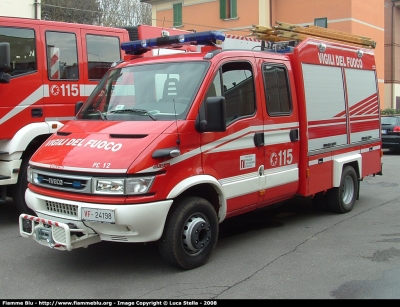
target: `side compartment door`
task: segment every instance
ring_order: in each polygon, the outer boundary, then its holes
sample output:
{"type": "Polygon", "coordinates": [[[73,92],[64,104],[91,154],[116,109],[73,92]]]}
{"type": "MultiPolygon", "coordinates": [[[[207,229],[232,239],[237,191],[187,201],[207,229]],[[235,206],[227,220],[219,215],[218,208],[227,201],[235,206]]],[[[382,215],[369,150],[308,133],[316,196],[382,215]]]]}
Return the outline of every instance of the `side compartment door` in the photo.
{"type": "Polygon", "coordinates": [[[227,59],[221,62],[215,70],[204,99],[211,96],[224,96],[226,104],[226,121],[227,127],[225,132],[210,132],[201,134],[201,146],[203,165],[205,173],[217,178],[223,187],[227,198],[227,217],[235,215],[255,208],[262,199],[260,192],[260,179],[263,173],[264,154],[263,145],[263,138],[259,138],[263,132],[263,125],[262,111],[258,110],[256,106],[257,95],[255,89],[255,73],[253,57],[244,57],[239,60],[236,56],[234,60],[227,59]]]}
{"type": "Polygon", "coordinates": [[[343,78],[343,72],[342,67],[318,65],[306,63],[301,64],[304,87],[307,120],[308,164],[309,174],[306,194],[311,195],[328,189],[333,186],[333,155],[343,154],[351,150],[348,146],[348,121],[345,88],[343,78]]]}
{"type": "Polygon", "coordinates": [[[265,112],[263,129],[264,135],[265,150],[264,171],[261,185],[265,189],[264,204],[269,204],[292,197],[297,193],[299,185],[299,121],[297,101],[295,92],[290,90],[294,82],[289,62],[279,62],[271,60],[259,59],[258,65],[261,69],[260,88],[263,89],[263,112],[265,112]]]}
{"type": "Polygon", "coordinates": [[[376,84],[375,70],[365,70],[346,68],[344,69],[345,74],[346,86],[348,99],[350,130],[350,141],[352,144],[361,143],[362,166],[361,177],[374,173],[381,171],[381,144],[379,112],[379,97],[376,84]]]}

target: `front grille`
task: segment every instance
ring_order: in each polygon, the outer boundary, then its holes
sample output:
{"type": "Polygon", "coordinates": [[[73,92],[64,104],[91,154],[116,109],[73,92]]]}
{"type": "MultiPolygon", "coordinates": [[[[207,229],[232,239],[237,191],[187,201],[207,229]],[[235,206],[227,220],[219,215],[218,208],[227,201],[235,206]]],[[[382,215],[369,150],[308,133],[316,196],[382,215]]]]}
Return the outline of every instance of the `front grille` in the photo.
{"type": "Polygon", "coordinates": [[[54,186],[67,188],[71,188],[77,190],[82,190],[86,188],[87,186],[87,181],[85,180],[62,177],[41,174],[41,175],[38,176],[38,181],[39,179],[41,183],[54,186]]]}
{"type": "Polygon", "coordinates": [[[32,173],[33,183],[36,185],[47,188],[77,193],[82,193],[91,194],[91,187],[92,177],[62,174],[57,172],[42,171],[40,170],[32,169],[32,173]]]}
{"type": "Polygon", "coordinates": [[[65,204],[57,202],[50,201],[46,201],[46,206],[47,210],[53,212],[57,213],[74,217],[77,217],[78,215],[78,211],[77,213],[78,207],[79,206],[73,205],[65,204]]]}

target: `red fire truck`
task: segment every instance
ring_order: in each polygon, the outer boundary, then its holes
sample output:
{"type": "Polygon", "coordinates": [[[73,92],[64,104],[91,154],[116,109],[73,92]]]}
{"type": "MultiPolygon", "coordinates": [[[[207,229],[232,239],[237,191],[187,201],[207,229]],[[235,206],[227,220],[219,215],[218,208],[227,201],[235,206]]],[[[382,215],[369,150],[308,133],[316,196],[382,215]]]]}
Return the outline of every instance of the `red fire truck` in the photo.
{"type": "Polygon", "coordinates": [[[26,170],[30,157],[41,144],[67,121],[72,119],[81,105],[76,103],[86,99],[113,62],[124,57],[124,53],[119,46],[123,42],[161,35],[162,30],[171,34],[188,33],[186,31],[141,25],[124,29],[29,19],[5,17],[0,17],[0,174],[0,203],[5,202],[7,196],[12,196],[17,207],[21,212],[33,212],[26,206],[24,195],[27,187],[26,170]]]}
{"type": "Polygon", "coordinates": [[[158,242],[160,252],[169,264],[182,269],[192,269],[207,263],[216,245],[221,222],[228,218],[299,196],[313,198],[314,203],[337,213],[350,212],[359,196],[359,183],[364,177],[381,174],[380,110],[373,49],[309,37],[293,45],[283,43],[274,47],[271,53],[266,47],[252,50],[220,49],[219,44],[226,38],[222,32],[209,31],[169,37],[169,44],[173,46],[195,42],[203,46],[201,51],[148,57],[142,55],[168,43],[164,40],[152,39],[122,43],[121,47],[127,54],[126,58],[110,69],[72,121],[68,122],[48,139],[31,158],[28,170],[29,185],[26,194],[26,203],[38,215],[20,214],[20,234],[50,248],[69,251],[102,241],[125,242],[158,242]]]}

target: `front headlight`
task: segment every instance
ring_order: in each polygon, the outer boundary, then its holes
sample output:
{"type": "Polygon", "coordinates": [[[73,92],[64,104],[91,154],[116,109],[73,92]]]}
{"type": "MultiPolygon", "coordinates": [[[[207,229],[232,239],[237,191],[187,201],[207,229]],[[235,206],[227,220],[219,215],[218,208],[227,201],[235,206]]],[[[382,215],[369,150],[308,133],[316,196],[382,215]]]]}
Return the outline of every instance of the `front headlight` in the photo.
{"type": "Polygon", "coordinates": [[[29,165],[28,167],[27,170],[27,181],[30,183],[34,182],[33,181],[32,169],[29,165]]]}
{"type": "Polygon", "coordinates": [[[96,194],[121,195],[133,195],[144,194],[148,192],[151,186],[154,179],[154,175],[149,177],[127,178],[122,179],[120,178],[93,178],[93,193],[96,194]]]}

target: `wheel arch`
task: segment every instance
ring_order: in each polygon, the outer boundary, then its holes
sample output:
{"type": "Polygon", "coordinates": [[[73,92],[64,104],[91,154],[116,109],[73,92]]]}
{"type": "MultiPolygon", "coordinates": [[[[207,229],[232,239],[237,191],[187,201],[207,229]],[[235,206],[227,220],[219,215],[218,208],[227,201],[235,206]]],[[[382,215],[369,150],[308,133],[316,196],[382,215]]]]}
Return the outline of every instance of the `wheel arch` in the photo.
{"type": "Polygon", "coordinates": [[[10,142],[9,142],[4,150],[8,152],[10,155],[17,152],[23,152],[27,150],[30,146],[39,140],[43,142],[52,134],[58,130],[63,124],[59,122],[43,122],[39,123],[35,123],[29,124],[25,126],[18,131],[10,142]]]}
{"type": "Polygon", "coordinates": [[[360,171],[362,168],[362,158],[361,154],[351,154],[353,155],[344,156],[336,158],[334,158],[333,163],[333,187],[339,187],[341,182],[341,178],[344,166],[349,165],[353,167],[356,173],[358,178],[360,178],[360,171]]]}
{"type": "MultiPolygon", "coordinates": [[[[211,176],[207,175],[199,175],[198,176],[194,176],[185,179],[176,185],[167,196],[168,199],[175,199],[187,196],[196,196],[201,197],[205,199],[211,203],[217,213],[219,224],[225,219],[226,215],[227,207],[227,203],[225,195],[222,187],[218,180],[211,176]]],[[[172,205],[170,211],[174,206],[175,201],[172,205]]]]}
{"type": "Polygon", "coordinates": [[[12,178],[6,181],[7,183],[3,182],[6,186],[6,194],[10,197],[12,193],[11,190],[14,185],[18,184],[21,171],[21,167],[25,159],[30,159],[34,152],[50,137],[52,133],[49,129],[49,124],[45,123],[34,123],[26,126],[19,130],[16,134],[6,145],[2,150],[6,151],[9,155],[3,155],[4,159],[9,162],[6,167],[6,169],[12,178]]]}

